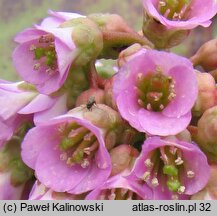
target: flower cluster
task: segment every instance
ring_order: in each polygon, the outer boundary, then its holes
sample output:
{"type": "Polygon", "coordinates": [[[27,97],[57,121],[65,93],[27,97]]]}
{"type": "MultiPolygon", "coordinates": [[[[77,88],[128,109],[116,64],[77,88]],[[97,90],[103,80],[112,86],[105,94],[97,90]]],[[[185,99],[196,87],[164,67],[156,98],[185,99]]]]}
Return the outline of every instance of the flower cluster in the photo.
{"type": "Polygon", "coordinates": [[[217,129],[217,95],[215,71],[217,67],[215,56],[217,51],[212,45],[215,40],[206,43],[189,59],[169,51],[168,49],[182,42],[191,29],[201,26],[206,27],[211,24],[210,19],[217,13],[217,3],[213,0],[207,1],[205,6],[201,7],[202,0],[143,0],[144,14],[143,33],[137,33],[117,14],[93,14],[86,16],[74,13],[48,11],[49,15],[38,24],[18,34],[14,39],[18,44],[12,55],[14,66],[23,81],[13,83],[5,80],[0,81],[0,199],[61,200],[91,200],[95,199],[108,200],[195,199],[216,199],[216,189],[217,143],[216,139],[217,129]],[[197,65],[201,65],[206,72],[198,71],[197,65]],[[116,59],[108,63],[100,59],[116,59]],[[210,54],[213,58],[203,58],[210,54]]]}

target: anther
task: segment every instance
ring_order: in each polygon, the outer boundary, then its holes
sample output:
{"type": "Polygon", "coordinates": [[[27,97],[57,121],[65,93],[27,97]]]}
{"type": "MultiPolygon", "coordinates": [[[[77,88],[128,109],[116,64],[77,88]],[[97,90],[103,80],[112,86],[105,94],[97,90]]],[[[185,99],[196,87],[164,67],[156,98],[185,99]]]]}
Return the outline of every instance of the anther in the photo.
{"type": "Polygon", "coordinates": [[[157,187],[159,184],[158,179],[155,177],[154,177],[151,182],[151,184],[155,187],[157,187]]]}
{"type": "Polygon", "coordinates": [[[171,200],[178,200],[178,195],[174,194],[173,194],[171,198],[173,199],[171,200]]]}
{"type": "Polygon", "coordinates": [[[161,109],[159,110],[163,110],[164,109],[164,105],[162,103],[159,108],[161,109]]]}
{"type": "Polygon", "coordinates": [[[148,172],[145,172],[142,178],[143,182],[144,180],[145,182],[149,180],[150,176],[151,173],[147,171],[148,172]]]}
{"type": "Polygon", "coordinates": [[[149,111],[152,110],[152,107],[150,103],[148,103],[146,107],[148,111],[149,109],[149,111]]]}
{"type": "Polygon", "coordinates": [[[166,6],[166,2],[162,1],[159,1],[159,5],[162,7],[166,6]]]}
{"type": "Polygon", "coordinates": [[[154,164],[153,164],[149,158],[147,159],[146,159],[144,163],[145,163],[145,166],[149,168],[153,167],[154,164]]]}
{"type": "Polygon", "coordinates": [[[180,194],[183,194],[185,191],[185,186],[181,186],[179,187],[177,192],[180,194]]]}
{"type": "Polygon", "coordinates": [[[184,163],[184,161],[180,158],[182,157],[178,157],[175,161],[176,166],[177,165],[180,165],[184,163]]]}
{"type": "Polygon", "coordinates": [[[88,159],[84,159],[81,164],[82,169],[83,168],[87,168],[90,164],[89,160],[88,159]]]}
{"type": "Polygon", "coordinates": [[[67,160],[67,153],[64,153],[60,154],[60,160],[65,161],[67,160]]]}
{"type": "Polygon", "coordinates": [[[187,171],[187,176],[188,178],[192,178],[196,175],[195,174],[194,172],[190,170],[191,171],[187,171]]]}
{"type": "Polygon", "coordinates": [[[32,44],[29,49],[30,51],[34,51],[36,48],[36,46],[32,44]]]}
{"type": "Polygon", "coordinates": [[[34,63],[33,69],[35,70],[39,70],[41,66],[41,64],[40,63],[36,63],[35,65],[34,63]]]}

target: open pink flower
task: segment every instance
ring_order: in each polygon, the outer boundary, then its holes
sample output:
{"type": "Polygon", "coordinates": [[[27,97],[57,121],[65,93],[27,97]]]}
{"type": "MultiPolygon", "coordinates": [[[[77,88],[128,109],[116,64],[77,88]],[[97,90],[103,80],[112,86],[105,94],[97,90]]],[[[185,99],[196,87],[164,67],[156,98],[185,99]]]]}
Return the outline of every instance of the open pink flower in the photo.
{"type": "Polygon", "coordinates": [[[49,119],[58,115],[66,113],[67,109],[66,105],[67,95],[65,94],[58,96],[51,96],[40,94],[35,90],[34,86],[29,85],[24,82],[18,82],[14,83],[0,83],[0,125],[1,129],[0,134],[0,146],[4,144],[8,140],[10,139],[14,132],[23,122],[28,121],[32,121],[32,117],[35,124],[39,124],[40,122],[45,121],[49,119]]]}
{"type": "Polygon", "coordinates": [[[54,118],[30,130],[25,137],[22,146],[22,157],[25,163],[30,167],[35,170],[35,173],[38,180],[47,187],[57,192],[66,192],[74,194],[79,194],[93,189],[106,181],[111,171],[111,161],[103,139],[103,135],[101,130],[86,120],[70,113],[54,118]]]}
{"type": "Polygon", "coordinates": [[[142,151],[140,155],[136,161],[133,169],[131,174],[127,178],[136,178],[141,180],[150,187],[153,191],[153,199],[187,199],[191,195],[196,193],[202,189],[207,183],[209,179],[210,171],[206,156],[204,154],[196,145],[182,141],[180,141],[175,138],[170,137],[162,139],[158,137],[149,137],[144,143],[142,147],[142,151]]]}
{"type": "Polygon", "coordinates": [[[174,29],[172,28],[181,29],[192,29],[200,25],[204,27],[208,27],[211,23],[210,19],[216,15],[217,11],[217,4],[215,0],[177,0],[143,0],[143,5],[145,10],[148,15],[156,20],[165,26],[169,29],[174,29]]]}
{"type": "Polygon", "coordinates": [[[71,36],[72,32],[72,28],[62,28],[46,27],[38,26],[37,29],[33,28],[27,29],[16,36],[15,41],[21,44],[13,51],[13,62],[15,67],[20,75],[24,81],[34,84],[39,92],[45,94],[49,94],[54,92],[58,90],[63,84],[66,79],[71,65],[75,56],[75,52],[76,48],[71,36]]]}
{"type": "Polygon", "coordinates": [[[109,178],[105,183],[94,190],[87,195],[86,200],[143,200],[152,199],[152,191],[146,186],[139,184],[139,182],[129,180],[123,177],[122,174],[118,174],[109,178]]]}
{"type": "Polygon", "coordinates": [[[43,20],[40,25],[40,26],[45,27],[57,27],[62,23],[68,20],[76,18],[85,17],[77,13],[63,12],[58,12],[50,10],[48,10],[48,12],[49,16],[44,19],[43,20]]]}
{"type": "Polygon", "coordinates": [[[114,78],[113,93],[121,116],[129,122],[131,126],[142,132],[146,132],[150,134],[164,136],[177,134],[186,128],[191,119],[191,109],[193,106],[197,97],[198,90],[196,77],[191,63],[186,58],[162,51],[150,50],[141,49],[138,53],[127,62],[119,71],[114,78]]]}

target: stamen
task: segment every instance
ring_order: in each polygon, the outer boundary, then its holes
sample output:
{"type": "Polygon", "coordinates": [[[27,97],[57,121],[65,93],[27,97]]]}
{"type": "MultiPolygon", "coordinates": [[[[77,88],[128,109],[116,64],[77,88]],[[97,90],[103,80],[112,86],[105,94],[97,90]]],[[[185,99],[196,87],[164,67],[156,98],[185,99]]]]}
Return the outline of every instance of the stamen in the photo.
{"type": "Polygon", "coordinates": [[[67,160],[67,153],[65,152],[61,154],[60,155],[60,160],[65,161],[67,160]]]}
{"type": "Polygon", "coordinates": [[[144,107],[145,105],[141,99],[138,99],[138,103],[139,105],[144,107]]]}
{"type": "Polygon", "coordinates": [[[164,17],[167,18],[171,10],[168,8],[164,14],[164,17]]]}
{"type": "Polygon", "coordinates": [[[152,168],[154,164],[153,164],[149,158],[144,161],[146,162],[144,162],[146,167],[151,168],[152,168]]]}
{"type": "Polygon", "coordinates": [[[184,163],[184,161],[180,158],[182,157],[178,157],[175,161],[176,166],[177,165],[180,165],[184,163]]]}
{"type": "Polygon", "coordinates": [[[73,158],[71,157],[69,157],[66,162],[67,165],[72,166],[75,164],[73,158]]]}
{"type": "Polygon", "coordinates": [[[160,106],[160,110],[163,110],[164,109],[164,105],[162,103],[160,106]]]}
{"type": "Polygon", "coordinates": [[[147,110],[151,111],[152,109],[152,107],[150,103],[148,103],[146,107],[147,109],[147,110]]]}
{"type": "Polygon", "coordinates": [[[41,64],[40,63],[36,63],[35,65],[34,63],[33,69],[35,70],[39,70],[41,66],[41,64]]]}
{"type": "Polygon", "coordinates": [[[95,141],[90,147],[84,148],[83,152],[88,155],[90,155],[90,153],[94,151],[98,148],[99,144],[98,141],[95,141]]]}
{"type": "Polygon", "coordinates": [[[178,200],[178,195],[177,194],[173,194],[171,198],[173,199],[171,200],[178,200]]]}
{"type": "Polygon", "coordinates": [[[29,49],[30,51],[34,51],[36,48],[37,47],[33,44],[32,44],[29,49]]]}
{"type": "Polygon", "coordinates": [[[148,171],[146,171],[143,176],[142,179],[143,181],[147,182],[149,180],[150,176],[151,173],[148,171]]]}
{"type": "Polygon", "coordinates": [[[159,184],[158,179],[155,177],[154,177],[151,182],[151,184],[155,187],[157,187],[159,184]]]}
{"type": "Polygon", "coordinates": [[[173,146],[170,146],[169,148],[169,152],[173,155],[175,155],[177,151],[177,148],[173,146]]]}
{"type": "Polygon", "coordinates": [[[162,1],[159,1],[159,5],[162,7],[166,6],[166,2],[162,1]]]}
{"type": "Polygon", "coordinates": [[[185,186],[181,186],[179,187],[177,192],[180,194],[183,194],[185,191],[185,186]]]}
{"type": "Polygon", "coordinates": [[[81,164],[82,169],[83,168],[87,168],[90,164],[90,161],[87,159],[83,159],[82,163],[81,164]]]}
{"type": "Polygon", "coordinates": [[[191,170],[187,171],[187,177],[189,178],[193,178],[195,175],[196,174],[192,171],[191,170]]]}
{"type": "Polygon", "coordinates": [[[165,152],[164,147],[161,147],[160,150],[161,156],[159,157],[163,160],[164,164],[168,164],[168,158],[165,152]]]}

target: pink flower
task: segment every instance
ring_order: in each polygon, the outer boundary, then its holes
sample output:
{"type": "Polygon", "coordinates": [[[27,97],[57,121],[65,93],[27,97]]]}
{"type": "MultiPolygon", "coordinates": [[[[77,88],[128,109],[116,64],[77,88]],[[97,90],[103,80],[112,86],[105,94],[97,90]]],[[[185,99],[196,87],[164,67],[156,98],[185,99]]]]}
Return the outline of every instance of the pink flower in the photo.
{"type": "Polygon", "coordinates": [[[67,192],[73,194],[79,194],[93,189],[106,181],[111,171],[111,161],[103,139],[103,132],[98,128],[85,119],[81,118],[78,113],[70,113],[54,118],[30,130],[25,137],[22,146],[22,157],[25,163],[30,167],[35,170],[35,173],[38,180],[47,187],[57,192],[67,192]]]}
{"type": "Polygon", "coordinates": [[[34,84],[39,92],[45,94],[49,94],[54,92],[58,90],[63,84],[66,79],[71,65],[75,56],[76,47],[73,41],[71,36],[72,32],[72,28],[64,28],[44,27],[38,26],[37,29],[33,28],[27,29],[16,36],[15,41],[21,44],[14,50],[13,55],[13,62],[15,67],[24,81],[34,84]]]}
{"type": "Polygon", "coordinates": [[[200,25],[204,27],[208,27],[211,23],[210,19],[216,15],[217,9],[217,4],[215,0],[206,0],[206,2],[203,0],[143,0],[143,5],[146,12],[150,17],[152,17],[163,25],[170,29],[176,28],[177,29],[192,29],[200,25]]]}
{"type": "Polygon", "coordinates": [[[170,137],[162,139],[158,137],[149,137],[144,143],[142,147],[142,151],[140,155],[136,161],[133,169],[131,174],[127,178],[131,179],[136,177],[139,180],[143,180],[144,184],[147,184],[153,191],[153,199],[187,199],[189,195],[195,194],[203,188],[207,183],[210,175],[210,171],[206,156],[204,154],[196,145],[182,141],[180,141],[175,138],[170,137]]]}
{"type": "Polygon", "coordinates": [[[35,90],[34,86],[28,84],[24,82],[17,82],[15,83],[0,83],[0,124],[1,128],[0,135],[0,146],[4,144],[8,140],[10,139],[16,129],[21,126],[23,122],[35,120],[34,121],[35,124],[39,124],[41,122],[56,116],[60,114],[63,114],[67,112],[66,101],[68,95],[64,94],[59,96],[51,96],[40,94],[35,90]]]}
{"type": "Polygon", "coordinates": [[[150,134],[164,136],[177,134],[186,128],[191,119],[191,109],[193,106],[197,97],[198,90],[196,77],[191,63],[186,59],[171,53],[161,51],[141,49],[135,56],[122,67],[115,77],[113,88],[114,96],[121,116],[129,122],[131,126],[142,132],[146,132],[150,134]]]}
{"type": "Polygon", "coordinates": [[[150,189],[147,186],[143,185],[143,186],[136,181],[132,181],[127,179],[122,176],[122,174],[118,174],[109,178],[105,183],[94,190],[87,195],[86,200],[139,200],[144,199],[144,200],[153,198],[152,197],[152,193],[150,189]]]}
{"type": "Polygon", "coordinates": [[[29,200],[79,200],[84,199],[85,195],[81,194],[82,195],[75,195],[64,192],[56,192],[49,188],[48,188],[37,180],[36,181],[31,191],[29,196],[29,200]]]}
{"type": "Polygon", "coordinates": [[[76,13],[64,12],[58,12],[50,10],[48,10],[48,12],[49,16],[44,19],[43,20],[40,25],[40,26],[45,27],[57,27],[62,23],[68,20],[82,17],[85,17],[81,15],[76,13]]]}

